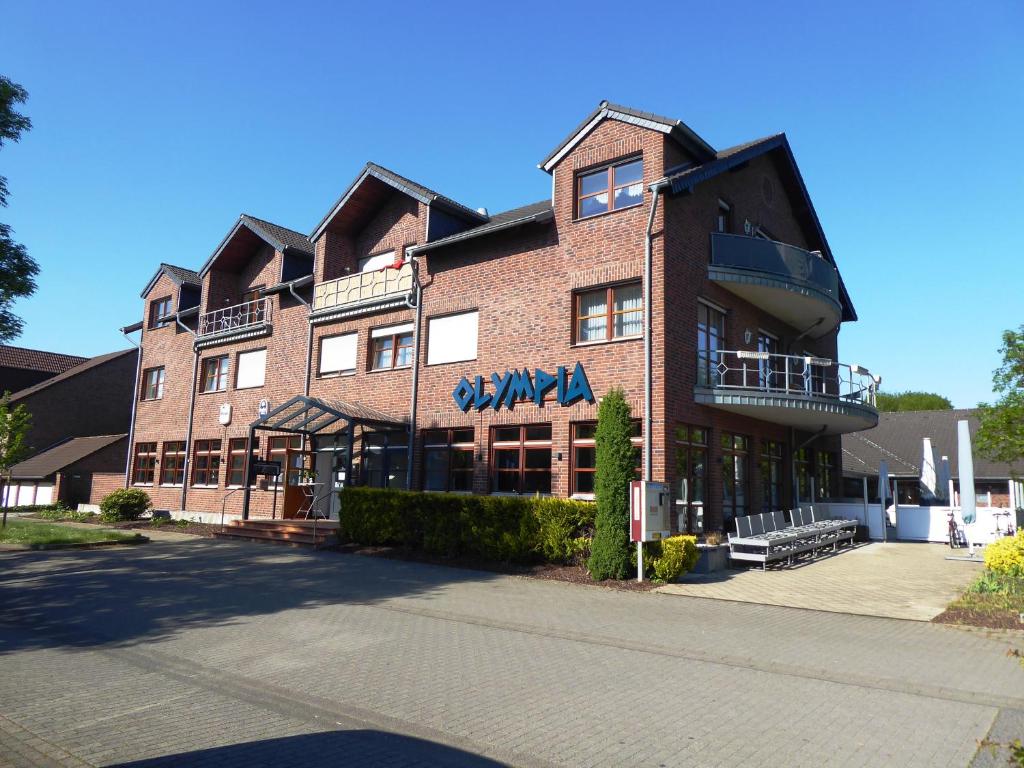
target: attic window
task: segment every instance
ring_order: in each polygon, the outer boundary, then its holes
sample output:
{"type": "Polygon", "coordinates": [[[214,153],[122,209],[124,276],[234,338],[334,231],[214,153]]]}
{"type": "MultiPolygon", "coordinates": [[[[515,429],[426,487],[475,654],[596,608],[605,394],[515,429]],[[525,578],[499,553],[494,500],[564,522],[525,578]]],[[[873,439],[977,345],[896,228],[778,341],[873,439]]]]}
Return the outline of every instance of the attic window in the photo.
{"type": "Polygon", "coordinates": [[[152,301],[150,305],[150,312],[149,325],[150,329],[162,328],[170,325],[170,320],[172,301],[171,297],[169,296],[152,301]]]}
{"type": "Polygon", "coordinates": [[[580,175],[577,180],[577,218],[586,218],[608,212],[638,205],[643,202],[643,169],[641,157],[630,160],[580,175]]]}

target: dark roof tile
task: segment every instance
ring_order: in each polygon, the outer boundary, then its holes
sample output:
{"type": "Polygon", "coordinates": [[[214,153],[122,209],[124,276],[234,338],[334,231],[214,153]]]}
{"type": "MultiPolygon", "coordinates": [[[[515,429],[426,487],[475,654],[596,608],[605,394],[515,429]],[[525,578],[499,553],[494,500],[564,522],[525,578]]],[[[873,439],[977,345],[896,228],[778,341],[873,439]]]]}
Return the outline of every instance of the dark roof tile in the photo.
{"type": "Polygon", "coordinates": [[[71,438],[31,457],[13,467],[11,471],[12,479],[43,479],[86,457],[127,437],[125,434],[81,437],[71,438]]]}
{"type": "Polygon", "coordinates": [[[0,367],[17,368],[59,374],[89,359],[85,357],[5,345],[0,345],[0,367]]]}
{"type": "Polygon", "coordinates": [[[101,355],[87,359],[75,366],[51,378],[11,394],[11,402],[21,400],[38,392],[124,355],[135,354],[139,351],[135,347],[101,355]]]}

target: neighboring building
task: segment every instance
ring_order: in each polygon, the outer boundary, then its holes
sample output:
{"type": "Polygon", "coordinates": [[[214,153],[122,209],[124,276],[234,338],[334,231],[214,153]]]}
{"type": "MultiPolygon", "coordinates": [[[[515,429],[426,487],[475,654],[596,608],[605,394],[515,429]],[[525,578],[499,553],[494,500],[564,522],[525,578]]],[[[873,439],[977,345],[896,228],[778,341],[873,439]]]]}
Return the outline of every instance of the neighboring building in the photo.
{"type": "MultiPolygon", "coordinates": [[[[924,437],[930,439],[936,468],[944,455],[948,459],[955,492],[960,493],[957,424],[961,420],[967,419],[972,440],[972,447],[976,446],[976,434],[980,423],[977,409],[882,412],[877,427],[868,434],[845,434],[842,440],[844,485],[849,486],[846,495],[861,498],[861,477],[870,478],[869,493],[877,500],[877,480],[881,461],[887,461],[888,476],[895,480],[900,504],[916,505],[921,502],[920,481],[922,470],[924,437]]],[[[1020,482],[1024,474],[1024,464],[1016,466],[989,460],[975,450],[972,457],[977,501],[981,505],[1013,509],[1024,506],[1024,485],[1020,482]]],[[[948,497],[948,491],[939,488],[941,498],[948,497]]]]}
{"type": "Polygon", "coordinates": [[[88,358],[5,345],[0,345],[0,396],[5,392],[16,392],[62,373],[86,360],[88,358]]]}
{"type": "Polygon", "coordinates": [[[13,394],[10,399],[12,406],[24,405],[33,416],[27,442],[32,451],[30,458],[12,469],[11,486],[0,495],[0,502],[10,506],[21,503],[48,503],[47,498],[73,503],[96,503],[112,487],[123,487],[127,452],[127,439],[123,439],[130,428],[138,350],[127,349],[90,358],[72,368],[13,394]],[[75,438],[90,438],[83,442],[75,438]]]}
{"type": "Polygon", "coordinates": [[[313,502],[327,512],[341,483],[460,492],[546,494],[592,498],[597,400],[613,387],[622,387],[636,417],[637,472],[672,485],[679,529],[710,530],[731,526],[733,517],[840,492],[840,434],[874,427],[877,379],[861,368],[837,363],[837,329],[857,318],[784,134],[719,151],[677,121],[603,102],[539,164],[551,177],[551,198],[497,214],[474,209],[370,162],[308,236],[244,214],[198,272],[163,264],[144,290],[139,396],[132,435],[131,484],[148,489],[158,509],[293,516],[313,502]],[[287,466],[285,482],[248,484],[250,455],[287,466]]]}

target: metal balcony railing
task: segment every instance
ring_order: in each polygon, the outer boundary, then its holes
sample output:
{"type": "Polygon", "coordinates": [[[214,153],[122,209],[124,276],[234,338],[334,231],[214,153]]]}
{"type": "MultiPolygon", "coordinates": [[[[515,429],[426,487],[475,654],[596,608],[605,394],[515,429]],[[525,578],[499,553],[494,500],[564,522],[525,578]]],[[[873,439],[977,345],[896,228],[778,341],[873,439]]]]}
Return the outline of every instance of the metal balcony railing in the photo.
{"type": "Polygon", "coordinates": [[[711,266],[765,273],[785,279],[793,279],[812,286],[834,299],[839,301],[839,278],[836,268],[817,252],[811,252],[795,246],[762,238],[718,233],[714,233],[712,237],[711,266]]]}
{"type": "Polygon", "coordinates": [[[772,394],[800,395],[862,404],[875,407],[877,390],[880,380],[862,367],[810,356],[786,355],[744,350],[716,350],[698,353],[697,386],[718,389],[751,390],[772,394]]]}
{"type": "Polygon", "coordinates": [[[374,303],[378,300],[406,295],[412,293],[414,276],[411,263],[406,263],[398,269],[389,268],[357,273],[318,284],[314,287],[313,312],[359,306],[357,305],[374,303]]]}
{"type": "Polygon", "coordinates": [[[270,298],[262,298],[234,305],[203,313],[200,317],[198,337],[213,336],[234,331],[258,328],[268,323],[271,318],[272,305],[270,298]]]}

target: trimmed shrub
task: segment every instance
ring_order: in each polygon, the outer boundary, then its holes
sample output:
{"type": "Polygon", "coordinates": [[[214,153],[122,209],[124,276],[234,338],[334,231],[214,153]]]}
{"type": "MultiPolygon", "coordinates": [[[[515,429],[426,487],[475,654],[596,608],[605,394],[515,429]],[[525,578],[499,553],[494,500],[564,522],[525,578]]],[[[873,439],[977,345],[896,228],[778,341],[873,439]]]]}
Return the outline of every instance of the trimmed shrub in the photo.
{"type": "Polygon", "coordinates": [[[130,488],[115,490],[104,498],[100,503],[101,517],[104,521],[112,522],[137,520],[150,508],[151,502],[148,494],[140,489],[130,488]]]}
{"type": "Polygon", "coordinates": [[[587,521],[593,518],[588,503],[570,500],[523,497],[478,496],[400,491],[381,489],[349,487],[340,492],[340,533],[344,541],[372,546],[393,545],[450,558],[465,556],[496,562],[525,562],[548,556],[549,551],[561,562],[569,561],[577,552],[572,542],[586,531],[587,521]],[[578,521],[575,528],[565,521],[578,521]]]}
{"type": "Polygon", "coordinates": [[[70,512],[60,503],[46,505],[24,505],[8,507],[7,510],[8,514],[36,514],[47,519],[60,519],[51,517],[51,515],[70,512]]]}
{"type": "Polygon", "coordinates": [[[651,557],[650,570],[656,579],[667,582],[674,581],[694,568],[699,558],[699,552],[696,546],[696,536],[679,535],[670,537],[658,542],[658,551],[651,557]]]}
{"type": "Polygon", "coordinates": [[[629,533],[629,482],[634,478],[635,456],[631,441],[631,413],[622,390],[617,388],[609,391],[601,401],[598,411],[598,421],[595,438],[596,454],[595,493],[597,504],[594,541],[587,565],[595,581],[609,578],[622,579],[628,576],[630,560],[629,533]]]}
{"type": "Polygon", "coordinates": [[[994,573],[1000,575],[1020,577],[1024,577],[1024,530],[1018,530],[1014,537],[1003,537],[985,546],[983,555],[985,567],[994,573]]]}
{"type": "Polygon", "coordinates": [[[556,563],[573,563],[589,555],[595,522],[596,506],[592,503],[566,499],[548,498],[534,499],[534,508],[539,524],[539,541],[540,553],[545,561],[556,563]]]}

